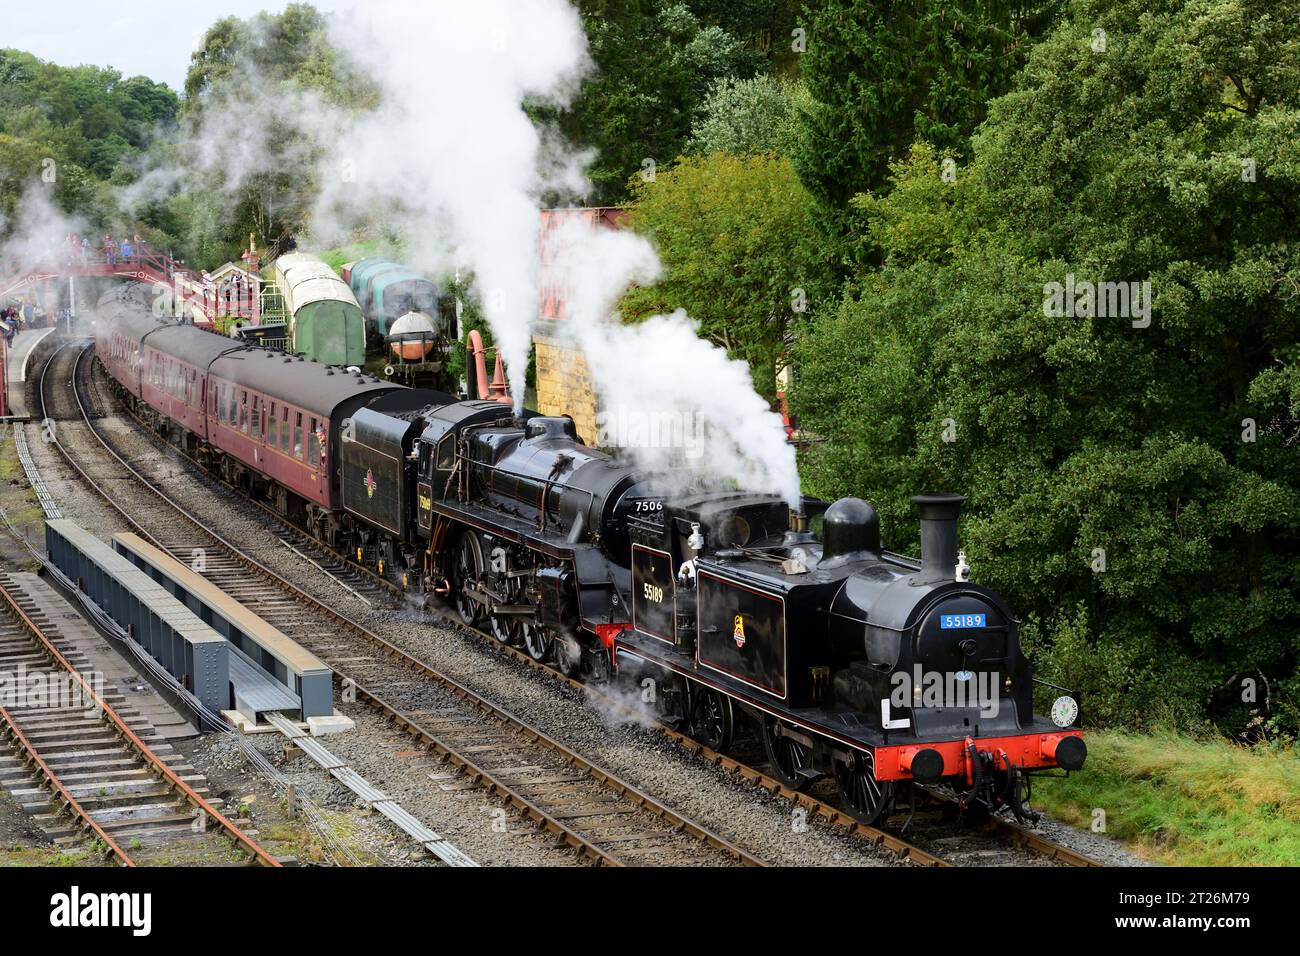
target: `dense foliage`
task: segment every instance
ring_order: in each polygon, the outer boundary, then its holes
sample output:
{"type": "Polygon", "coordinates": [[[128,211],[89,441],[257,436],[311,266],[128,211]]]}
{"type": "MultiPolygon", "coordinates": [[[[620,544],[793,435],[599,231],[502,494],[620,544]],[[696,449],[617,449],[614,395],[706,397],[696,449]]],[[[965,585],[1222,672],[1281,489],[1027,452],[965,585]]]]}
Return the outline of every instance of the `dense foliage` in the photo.
{"type": "Polygon", "coordinates": [[[1030,38],[1047,23],[1056,0],[990,2],[986,0],[950,0],[940,3],[911,0],[821,0],[807,5],[811,16],[801,69],[812,100],[801,114],[804,129],[794,161],[807,187],[827,208],[825,213],[835,219],[855,193],[883,185],[890,160],[919,137],[959,160],[966,157],[968,136],[983,117],[986,99],[1005,90],[1021,63],[1030,38]]]}
{"type": "Polygon", "coordinates": [[[11,222],[21,199],[35,183],[47,184],[55,202],[67,213],[78,214],[96,224],[104,220],[111,205],[105,185],[115,173],[124,174],[160,132],[173,128],[179,108],[179,98],[165,86],[143,77],[125,78],[116,70],[91,66],[61,67],[15,50],[0,50],[0,216],[11,222]]]}
{"type": "Polygon", "coordinates": [[[724,78],[717,81],[701,105],[687,147],[687,153],[704,155],[721,152],[739,156],[773,153],[788,156],[797,144],[799,132],[799,105],[808,99],[803,85],[765,75],[748,79],[724,78]]]}
{"type": "Polygon", "coordinates": [[[308,119],[301,115],[279,115],[281,109],[297,114],[310,109],[312,95],[330,105],[363,108],[375,93],[330,42],[323,16],[310,4],[292,3],[280,14],[261,13],[245,21],[229,16],[210,27],[193,57],[186,77],[181,139],[161,165],[185,169],[181,189],[141,211],[145,222],[175,232],[182,250],[205,269],[237,257],[253,231],[262,247],[278,254],[304,225],[316,194],[315,172],[318,157],[295,127],[308,119]],[[245,141],[251,138],[262,154],[252,168],[243,169],[245,141]],[[207,164],[195,167],[194,158],[203,159],[207,164]]]}
{"type": "Polygon", "coordinates": [[[1166,715],[1187,726],[1211,714],[1240,729],[1253,712],[1293,730],[1300,724],[1299,608],[1300,391],[1296,365],[1300,315],[1297,207],[1300,195],[1300,13],[1256,0],[1075,0],[1063,22],[1033,50],[1011,93],[993,102],[974,143],[973,164],[945,183],[933,151],[922,147],[894,166],[891,194],[858,201],[869,223],[867,241],[885,266],[861,277],[837,316],[812,324],[801,342],[796,408],[828,441],[806,457],[805,480],[815,492],[872,496],[894,529],[908,528],[907,494],[925,488],[956,488],[971,498],[962,536],[978,575],[1027,612],[1046,674],[1083,688],[1095,720],[1136,724],[1166,715]],[[1149,316],[1062,316],[1050,307],[1050,290],[1073,274],[1076,282],[1149,282],[1154,303],[1149,316]]]}
{"type": "Polygon", "coordinates": [[[735,6],[710,0],[574,0],[584,22],[596,71],[588,78],[570,110],[546,114],[574,144],[598,150],[590,175],[593,191],[584,199],[593,206],[621,202],[629,196],[629,177],[670,164],[683,151],[701,107],[716,81],[751,78],[789,47],[780,35],[788,36],[794,3],[769,0],[745,0],[735,6]]]}

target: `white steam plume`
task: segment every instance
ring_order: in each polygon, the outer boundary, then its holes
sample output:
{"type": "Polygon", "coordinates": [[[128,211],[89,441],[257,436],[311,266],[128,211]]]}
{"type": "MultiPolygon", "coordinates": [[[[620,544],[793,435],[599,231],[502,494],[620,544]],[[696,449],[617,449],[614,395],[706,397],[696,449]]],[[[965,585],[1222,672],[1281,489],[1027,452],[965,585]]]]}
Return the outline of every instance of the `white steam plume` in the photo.
{"type": "Polygon", "coordinates": [[[612,312],[629,282],[650,283],[658,276],[661,264],[647,240],[631,232],[595,228],[575,217],[555,230],[552,267],[559,285],[567,290],[565,319],[559,327],[583,349],[600,399],[601,443],[625,447],[636,460],[668,487],[687,488],[699,478],[721,478],[745,489],[782,494],[793,508],[799,505],[800,485],[794,448],[786,441],[781,419],[753,389],[749,367],[698,335],[698,324],[682,310],[633,325],[622,324],[612,312]]]}
{"type": "MultiPolygon", "coordinates": [[[[565,105],[591,68],[581,19],[567,0],[483,0],[418,4],[377,0],[328,18],[331,41],[378,90],[378,106],[360,115],[345,113],[303,93],[243,72],[243,88],[205,105],[204,127],[182,153],[232,188],[252,173],[275,168],[276,153],[257,131],[270,115],[297,132],[294,157],[313,156],[318,195],[311,214],[310,240],[324,245],[352,238],[360,226],[378,226],[399,237],[407,264],[437,277],[462,266],[472,271],[484,311],[509,371],[511,392],[521,405],[533,324],[538,313],[540,208],[544,194],[579,196],[588,191],[584,172],[592,156],[566,146],[557,134],[533,122],[524,104],[565,105]]],[[[688,482],[697,477],[720,477],[751,490],[776,491],[797,505],[799,488],[794,451],[786,442],[780,419],[754,391],[746,366],[697,336],[695,324],[681,312],[628,327],[611,318],[613,307],[630,282],[652,282],[661,268],[651,245],[631,233],[587,228],[562,229],[561,249],[552,265],[570,293],[564,327],[586,354],[602,404],[603,439],[627,447],[650,470],[688,482]],[[675,419],[676,442],[638,430],[636,421],[675,419]]],[[[166,185],[169,176],[161,171],[148,181],[166,185]]]]}
{"type": "Polygon", "coordinates": [[[92,232],[84,219],[63,212],[53,200],[50,186],[35,179],[24,191],[11,220],[0,216],[0,285],[16,280],[37,266],[54,269],[65,264],[74,251],[67,241],[68,236],[89,237],[93,248],[97,249],[103,243],[92,232]]]}
{"type": "Polygon", "coordinates": [[[521,107],[524,102],[563,104],[570,99],[589,64],[581,21],[566,0],[477,0],[473,3],[372,3],[331,20],[331,38],[380,89],[380,105],[351,124],[321,172],[322,191],[313,220],[314,235],[337,234],[380,209],[389,210],[404,238],[405,257],[422,270],[448,272],[449,259],[472,270],[493,337],[507,364],[512,394],[521,408],[533,321],[537,311],[539,210],[541,193],[554,188],[571,194],[584,188],[580,158],[557,151],[521,107]]]}

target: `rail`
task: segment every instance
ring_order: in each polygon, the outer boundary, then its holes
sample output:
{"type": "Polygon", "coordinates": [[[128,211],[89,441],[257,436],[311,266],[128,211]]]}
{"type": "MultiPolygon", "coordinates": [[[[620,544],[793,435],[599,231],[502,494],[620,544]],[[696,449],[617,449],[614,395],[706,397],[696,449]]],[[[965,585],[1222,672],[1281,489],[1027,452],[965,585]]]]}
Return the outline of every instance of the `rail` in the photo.
{"type": "MultiPolygon", "coordinates": [[[[14,586],[6,574],[0,574],[0,596],[52,659],[79,684],[87,700],[91,700],[117,732],[152,768],[170,787],[183,795],[186,800],[218,825],[224,833],[259,863],[266,866],[279,867],[281,863],[245,834],[175,773],[130,727],[125,721],[59,650],[43,630],[24,610],[12,592],[14,586]]],[[[6,711],[6,721],[13,730],[17,726],[6,711]]],[[[60,785],[60,794],[70,801],[71,795],[60,785]]],[[[96,823],[93,827],[97,834],[108,837],[96,823]]],[[[90,820],[78,804],[79,814],[90,820]]],[[[43,772],[53,775],[46,764],[43,772]]],[[[114,853],[122,853],[119,846],[114,853]]]]}

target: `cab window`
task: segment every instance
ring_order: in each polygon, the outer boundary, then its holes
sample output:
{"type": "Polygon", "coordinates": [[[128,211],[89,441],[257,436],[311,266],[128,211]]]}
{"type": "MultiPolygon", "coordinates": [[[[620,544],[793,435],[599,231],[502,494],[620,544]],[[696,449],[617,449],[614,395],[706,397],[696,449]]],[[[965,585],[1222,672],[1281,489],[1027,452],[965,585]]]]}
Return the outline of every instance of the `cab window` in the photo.
{"type": "Polygon", "coordinates": [[[442,438],[437,447],[436,467],[440,470],[449,470],[453,467],[455,460],[455,433],[449,433],[442,438]]]}

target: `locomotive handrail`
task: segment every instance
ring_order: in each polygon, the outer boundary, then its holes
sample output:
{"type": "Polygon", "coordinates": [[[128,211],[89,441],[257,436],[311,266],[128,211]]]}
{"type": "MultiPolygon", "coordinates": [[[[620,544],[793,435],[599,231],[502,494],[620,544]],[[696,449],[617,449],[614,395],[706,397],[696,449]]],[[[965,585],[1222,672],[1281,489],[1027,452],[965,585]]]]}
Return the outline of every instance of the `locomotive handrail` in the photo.
{"type": "MultiPolygon", "coordinates": [[[[588,500],[586,504],[585,519],[589,524],[591,516],[591,509],[596,497],[595,492],[588,489],[576,488],[551,478],[536,478],[514,475],[518,477],[526,477],[530,481],[538,481],[544,485],[542,500],[543,505],[549,497],[550,487],[554,485],[560,485],[571,491],[580,492],[588,496],[588,500]]],[[[515,474],[497,465],[476,461],[464,454],[458,448],[457,453],[457,468],[463,459],[471,467],[483,468],[494,472],[500,471],[509,474],[515,474]]],[[[468,467],[465,474],[466,481],[470,480],[468,467]]]]}

